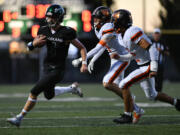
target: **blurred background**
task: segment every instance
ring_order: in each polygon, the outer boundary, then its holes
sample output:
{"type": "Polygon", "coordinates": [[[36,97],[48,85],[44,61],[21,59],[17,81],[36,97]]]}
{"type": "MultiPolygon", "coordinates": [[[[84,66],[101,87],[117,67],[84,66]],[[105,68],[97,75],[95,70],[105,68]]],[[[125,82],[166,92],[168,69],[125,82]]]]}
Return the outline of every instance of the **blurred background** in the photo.
{"type": "MultiPolygon", "coordinates": [[[[162,32],[162,38],[169,48],[170,54],[166,59],[165,65],[164,78],[169,81],[180,81],[180,52],[179,54],[180,48],[179,42],[180,36],[180,0],[25,0],[0,0],[0,84],[12,84],[33,83],[37,81],[41,74],[42,62],[44,56],[46,52],[46,47],[32,52],[26,52],[26,44],[36,36],[38,30],[41,25],[46,25],[44,20],[46,8],[51,4],[59,4],[64,7],[66,14],[63,24],[64,25],[72,27],[77,31],[79,40],[85,45],[88,51],[94,47],[98,41],[91,26],[92,23],[91,16],[92,11],[97,7],[102,5],[110,7],[113,11],[120,8],[127,9],[132,13],[133,21],[134,25],[142,28],[148,36],[151,36],[154,28],[160,28],[162,32]]],[[[73,68],[71,64],[72,60],[79,57],[79,53],[77,49],[72,46],[70,46],[65,76],[63,82],[70,82],[74,81],[87,82],[101,82],[103,75],[108,71],[110,60],[106,51],[95,64],[95,70],[92,75],[88,74],[80,74],[79,68],[73,68]]],[[[133,62],[128,69],[128,72],[135,68],[135,62],[133,62]]]]}

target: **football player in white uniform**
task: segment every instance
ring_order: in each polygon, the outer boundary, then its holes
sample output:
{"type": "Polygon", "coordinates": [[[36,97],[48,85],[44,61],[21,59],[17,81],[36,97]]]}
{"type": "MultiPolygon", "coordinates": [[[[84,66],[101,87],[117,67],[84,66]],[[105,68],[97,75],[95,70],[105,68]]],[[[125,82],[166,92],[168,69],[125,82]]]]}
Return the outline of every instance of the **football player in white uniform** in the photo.
{"type": "Polygon", "coordinates": [[[131,53],[124,55],[112,54],[111,57],[112,57],[119,60],[123,60],[127,61],[128,60],[135,59],[139,67],[138,69],[137,69],[132,72],[120,82],[119,86],[122,90],[123,97],[125,106],[125,112],[120,118],[114,119],[114,122],[121,124],[126,123],[132,123],[132,117],[133,105],[130,101],[131,95],[130,97],[130,92],[129,88],[135,83],[141,81],[140,84],[145,93],[146,97],[152,100],[157,100],[168,103],[175,106],[176,109],[180,111],[180,100],[175,98],[173,98],[163,93],[159,92],[157,92],[155,88],[154,77],[156,75],[157,69],[157,55],[156,50],[153,45],[151,47],[151,42],[148,38],[144,33],[143,30],[138,27],[134,26],[132,26],[132,20],[131,13],[128,11],[124,9],[119,9],[121,10],[116,10],[112,15],[112,22],[114,26],[114,31],[115,29],[116,33],[121,33],[123,42],[126,47],[129,51],[131,53]]]}
{"type": "MultiPolygon", "coordinates": [[[[93,13],[94,26],[95,32],[99,40],[99,43],[96,45],[97,46],[87,53],[87,58],[94,56],[91,60],[88,66],[88,69],[90,73],[93,69],[94,63],[103,53],[106,49],[108,50],[110,57],[113,52],[119,53],[117,54],[122,55],[128,54],[128,52],[125,47],[119,44],[118,40],[118,36],[115,32],[114,34],[114,29],[112,23],[110,23],[111,15],[111,10],[108,8],[103,6],[99,6],[101,7],[96,8],[93,13]]],[[[111,66],[109,70],[103,79],[103,86],[107,89],[114,92],[115,93],[119,96],[122,97],[121,88],[120,90],[119,85],[120,81],[124,78],[124,72],[126,68],[127,68],[129,64],[129,60],[125,61],[111,59],[111,66]]],[[[141,116],[144,112],[144,110],[140,108],[133,102],[134,115],[136,115],[137,116],[135,121],[137,122],[140,118],[141,116]]],[[[79,66],[77,65],[81,62],[81,58],[77,59],[72,62],[74,66],[79,66]]]]}

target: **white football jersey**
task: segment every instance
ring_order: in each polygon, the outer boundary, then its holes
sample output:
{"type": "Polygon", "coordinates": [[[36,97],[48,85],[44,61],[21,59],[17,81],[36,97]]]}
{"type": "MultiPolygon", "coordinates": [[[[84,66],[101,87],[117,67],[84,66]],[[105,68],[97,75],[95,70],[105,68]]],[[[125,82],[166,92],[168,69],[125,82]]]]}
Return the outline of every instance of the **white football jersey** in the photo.
{"type": "Polygon", "coordinates": [[[109,53],[112,54],[110,53],[115,52],[121,55],[127,54],[128,52],[124,46],[121,44],[123,44],[122,39],[120,43],[118,40],[119,40],[118,38],[118,34],[115,33],[114,30],[112,23],[107,23],[103,25],[99,31],[100,32],[95,31],[96,35],[99,39],[101,42],[101,38],[102,40],[104,36],[108,37],[107,34],[109,34],[109,37],[113,37],[113,40],[112,38],[109,42],[105,43],[108,45],[106,47],[109,53]]]}
{"type": "Polygon", "coordinates": [[[146,63],[150,61],[150,57],[149,52],[138,45],[138,43],[142,38],[143,40],[143,38],[151,44],[151,40],[147,37],[143,31],[143,30],[138,27],[134,26],[132,26],[128,28],[125,32],[123,38],[123,42],[125,46],[129,51],[129,52],[135,56],[135,59],[138,65],[141,65],[146,63]]]}

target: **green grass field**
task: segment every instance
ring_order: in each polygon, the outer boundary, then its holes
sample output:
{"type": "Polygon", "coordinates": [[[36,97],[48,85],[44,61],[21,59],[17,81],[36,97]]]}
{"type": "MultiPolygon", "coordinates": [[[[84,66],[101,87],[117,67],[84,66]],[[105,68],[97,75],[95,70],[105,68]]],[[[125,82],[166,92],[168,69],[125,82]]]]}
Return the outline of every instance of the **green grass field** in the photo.
{"type": "MultiPolygon", "coordinates": [[[[117,125],[111,121],[121,113],[123,113],[123,103],[121,99],[112,93],[104,89],[101,84],[81,84],[81,87],[84,91],[84,98],[82,99],[70,94],[66,94],[58,97],[51,101],[46,101],[42,94],[39,98],[39,101],[33,111],[31,111],[23,121],[21,127],[17,128],[13,126],[6,122],[6,118],[11,117],[13,113],[14,115],[20,112],[27,98],[29,90],[32,88],[32,85],[9,85],[11,86],[3,85],[0,86],[0,135],[121,135],[162,135],[180,135],[180,112],[177,112],[174,107],[170,106],[166,104],[160,104],[160,102],[149,101],[149,100],[145,98],[144,92],[140,89],[139,85],[133,87],[131,90],[136,96],[136,101],[146,112],[139,123],[135,125],[117,125]]],[[[180,98],[180,83],[164,83],[164,91],[171,96],[180,98]]]]}

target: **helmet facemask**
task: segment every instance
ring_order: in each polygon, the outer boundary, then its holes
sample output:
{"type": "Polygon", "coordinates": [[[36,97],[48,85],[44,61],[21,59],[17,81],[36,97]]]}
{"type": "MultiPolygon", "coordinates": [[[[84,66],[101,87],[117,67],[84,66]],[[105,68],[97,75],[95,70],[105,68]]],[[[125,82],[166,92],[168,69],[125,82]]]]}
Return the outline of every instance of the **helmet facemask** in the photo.
{"type": "Polygon", "coordinates": [[[64,19],[60,18],[57,18],[49,16],[46,16],[46,22],[50,28],[55,28],[60,24],[61,24],[62,21],[60,21],[64,19]],[[47,19],[52,19],[50,21],[47,19]]]}
{"type": "Polygon", "coordinates": [[[96,30],[99,31],[103,24],[99,18],[93,17],[93,25],[96,30]]]}
{"type": "Polygon", "coordinates": [[[111,12],[109,8],[101,6],[101,7],[96,8],[94,11],[92,16],[93,20],[93,25],[96,30],[99,31],[100,29],[105,23],[110,22],[111,14],[111,12]]]}

